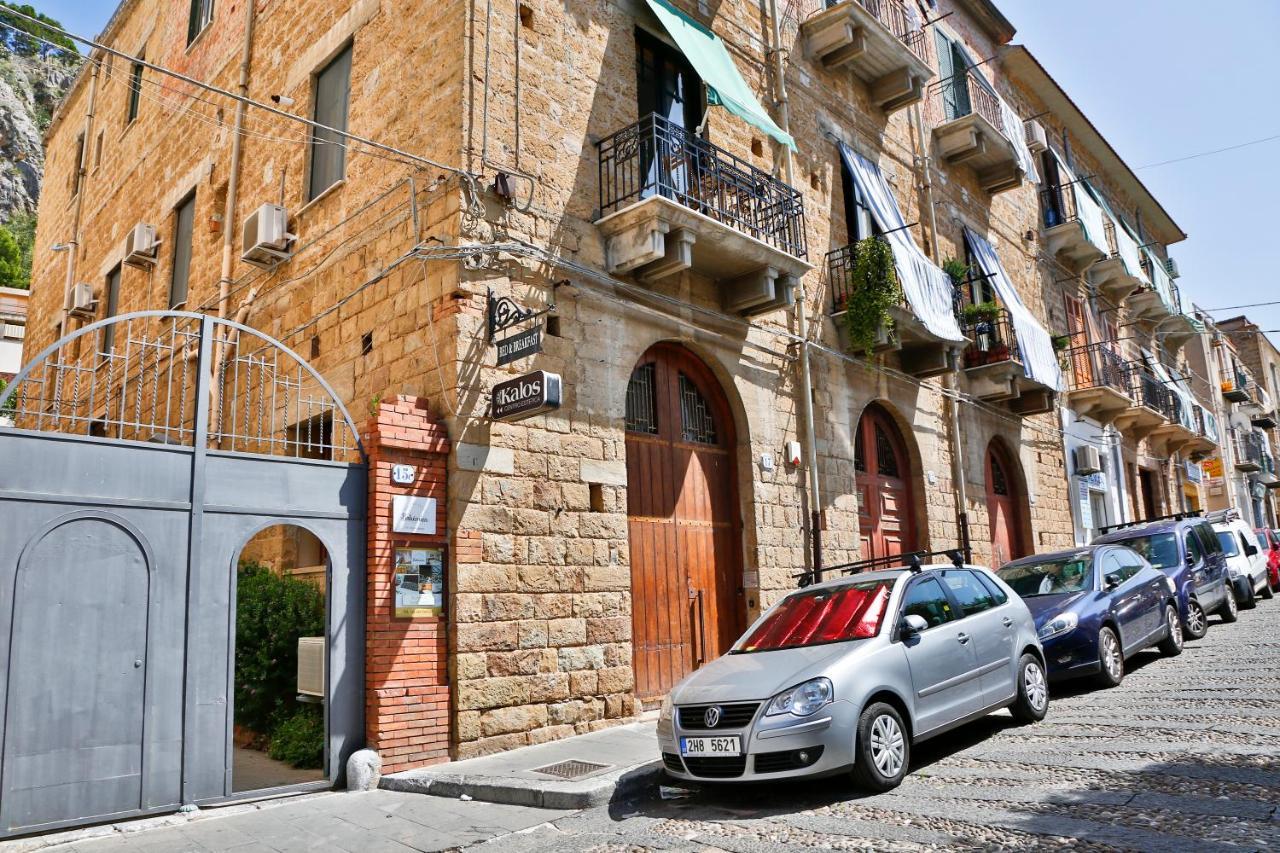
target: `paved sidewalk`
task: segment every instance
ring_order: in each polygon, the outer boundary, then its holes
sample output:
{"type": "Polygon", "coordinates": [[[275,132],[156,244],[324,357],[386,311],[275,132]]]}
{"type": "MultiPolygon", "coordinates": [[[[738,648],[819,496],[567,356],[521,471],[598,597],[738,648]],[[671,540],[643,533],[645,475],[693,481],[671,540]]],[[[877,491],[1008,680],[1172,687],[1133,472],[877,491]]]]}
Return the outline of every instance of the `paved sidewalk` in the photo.
{"type": "Polygon", "coordinates": [[[569,815],[563,811],[456,800],[379,790],[353,793],[333,792],[201,811],[188,815],[176,815],[79,830],[45,838],[0,842],[0,851],[31,850],[37,844],[72,838],[66,843],[40,847],[42,853],[220,853],[225,850],[246,853],[321,851],[344,851],[348,853],[426,853],[457,850],[479,842],[534,828],[569,815]]]}
{"type": "Polygon", "coordinates": [[[609,728],[601,731],[488,756],[424,768],[383,777],[380,787],[390,790],[429,794],[441,797],[468,796],[476,800],[558,809],[577,809],[603,805],[641,792],[654,786],[662,773],[653,720],[609,728]],[[538,770],[566,762],[590,764],[568,769],[582,771],[570,779],[538,770]]]}

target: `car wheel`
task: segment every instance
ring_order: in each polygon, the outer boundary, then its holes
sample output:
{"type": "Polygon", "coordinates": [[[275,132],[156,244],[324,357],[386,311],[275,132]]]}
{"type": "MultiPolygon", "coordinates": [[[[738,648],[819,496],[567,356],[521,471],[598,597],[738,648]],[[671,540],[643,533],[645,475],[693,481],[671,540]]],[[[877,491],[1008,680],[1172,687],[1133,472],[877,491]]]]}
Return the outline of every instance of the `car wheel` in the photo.
{"type": "Polygon", "coordinates": [[[1246,577],[1244,585],[1244,592],[1243,596],[1238,598],[1237,602],[1237,607],[1244,610],[1253,609],[1257,606],[1256,596],[1252,586],[1252,581],[1246,577]]]}
{"type": "Polygon", "coordinates": [[[1261,592],[1262,598],[1268,600],[1273,599],[1274,593],[1270,584],[1269,581],[1263,584],[1261,592]]]}
{"type": "MultiPolygon", "coordinates": [[[[1208,632],[1208,617],[1204,615],[1204,609],[1194,597],[1187,604],[1187,621],[1183,622],[1183,633],[1191,639],[1202,639],[1208,632]]],[[[1226,592],[1226,597],[1231,598],[1231,591],[1229,588],[1226,592]]],[[[1226,604],[1221,606],[1225,608],[1226,604]]]]}
{"type": "Polygon", "coordinates": [[[1238,615],[1238,606],[1233,588],[1228,588],[1227,592],[1224,598],[1224,602],[1217,612],[1224,623],[1231,623],[1237,621],[1238,615]]]}
{"type": "Polygon", "coordinates": [[[1165,609],[1165,618],[1167,633],[1166,638],[1159,643],[1158,647],[1161,653],[1166,656],[1176,656],[1182,653],[1184,643],[1182,625],[1177,613],[1176,607],[1170,602],[1165,609]]]}
{"type": "Polygon", "coordinates": [[[1023,723],[1039,722],[1046,716],[1049,700],[1048,682],[1045,671],[1040,661],[1033,654],[1024,654],[1020,662],[1017,697],[1010,709],[1015,719],[1023,723]]]}
{"type": "Polygon", "coordinates": [[[1098,679],[1103,687],[1113,687],[1119,685],[1124,677],[1124,657],[1118,637],[1115,631],[1109,627],[1103,627],[1099,633],[1098,639],[1099,661],[1100,667],[1098,679]]]}
{"type": "Polygon", "coordinates": [[[877,702],[868,706],[862,713],[859,720],[852,775],[858,787],[878,792],[888,791],[898,786],[906,775],[910,759],[910,745],[906,728],[898,711],[887,703],[877,702]]]}

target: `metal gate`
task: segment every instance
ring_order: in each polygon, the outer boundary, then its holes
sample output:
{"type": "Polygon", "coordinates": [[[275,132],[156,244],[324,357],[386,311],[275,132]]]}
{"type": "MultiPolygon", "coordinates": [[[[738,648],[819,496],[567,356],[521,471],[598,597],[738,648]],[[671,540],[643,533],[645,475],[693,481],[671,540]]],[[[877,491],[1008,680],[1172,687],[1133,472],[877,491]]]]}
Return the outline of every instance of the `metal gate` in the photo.
{"type": "Polygon", "coordinates": [[[138,312],[91,324],[42,351],[14,380],[0,406],[14,425],[0,430],[0,664],[0,837],[222,801],[232,797],[232,775],[236,566],[241,550],[256,533],[278,523],[297,525],[317,536],[328,554],[325,707],[327,784],[340,784],[345,760],[363,741],[366,468],[357,432],[345,408],[322,377],[281,343],[245,325],[187,312],[138,312]]]}

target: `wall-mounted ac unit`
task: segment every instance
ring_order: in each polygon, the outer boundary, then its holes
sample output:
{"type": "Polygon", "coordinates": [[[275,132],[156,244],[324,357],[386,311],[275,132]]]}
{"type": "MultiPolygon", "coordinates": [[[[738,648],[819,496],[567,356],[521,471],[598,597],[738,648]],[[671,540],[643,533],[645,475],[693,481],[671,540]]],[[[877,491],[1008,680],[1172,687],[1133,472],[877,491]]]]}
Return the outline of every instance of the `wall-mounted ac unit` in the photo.
{"type": "Polygon", "coordinates": [[[1180,273],[1176,261],[1171,257],[1166,258],[1164,263],[1166,271],[1170,278],[1176,279],[1180,277],[1180,273]]]}
{"type": "Polygon", "coordinates": [[[94,297],[93,285],[89,283],[78,283],[72,288],[70,314],[73,316],[84,319],[91,319],[96,315],[97,307],[97,301],[94,297]]]}
{"type": "Polygon", "coordinates": [[[1025,141],[1029,150],[1034,154],[1038,154],[1043,152],[1048,149],[1047,134],[1042,124],[1034,119],[1024,121],[1025,141]]]}
{"type": "Polygon", "coordinates": [[[325,637],[299,637],[298,642],[297,691],[299,699],[305,700],[312,699],[317,701],[323,700],[325,693],[326,646],[325,637]]]}
{"type": "Polygon", "coordinates": [[[1097,448],[1092,445],[1082,445],[1075,448],[1074,453],[1075,474],[1080,475],[1090,475],[1103,471],[1101,456],[1097,448]]]}
{"type": "Polygon", "coordinates": [[[268,203],[262,205],[245,219],[242,231],[242,261],[261,268],[269,269],[290,257],[287,251],[289,244],[297,237],[287,232],[287,210],[281,206],[268,203]]]}
{"type": "Polygon", "coordinates": [[[0,337],[7,338],[13,340],[23,340],[25,337],[25,325],[21,323],[8,322],[0,324],[0,337]]]}
{"type": "Polygon", "coordinates": [[[155,226],[143,223],[137,223],[126,236],[125,240],[123,264],[131,266],[146,269],[156,264],[160,242],[157,238],[155,226]]]}

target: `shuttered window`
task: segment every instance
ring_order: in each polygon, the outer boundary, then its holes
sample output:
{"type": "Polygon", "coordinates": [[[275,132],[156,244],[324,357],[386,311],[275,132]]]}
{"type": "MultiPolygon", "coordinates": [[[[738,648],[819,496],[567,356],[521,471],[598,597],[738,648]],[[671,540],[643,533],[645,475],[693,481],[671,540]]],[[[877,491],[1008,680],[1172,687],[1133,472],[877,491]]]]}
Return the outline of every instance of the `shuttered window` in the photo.
{"type": "MultiPolygon", "coordinates": [[[[104,319],[113,317],[117,314],[119,306],[119,295],[121,284],[121,266],[117,265],[108,275],[106,281],[106,311],[104,319]]],[[[102,344],[102,352],[109,353],[113,350],[116,325],[112,324],[103,328],[101,340],[102,344]]]]}
{"type": "Polygon", "coordinates": [[[212,21],[214,10],[214,0],[191,0],[187,41],[189,46],[212,21]]]}
{"type": "MultiPolygon", "coordinates": [[[[351,47],[347,46],[315,78],[314,122],[343,132],[347,129],[348,111],[350,89],[351,47]]],[[[345,136],[332,131],[315,130],[311,139],[310,164],[307,200],[311,201],[345,176],[345,136]]]]}
{"type": "Polygon", "coordinates": [[[192,248],[195,201],[195,194],[191,193],[175,210],[174,243],[173,265],[168,307],[173,310],[187,301],[192,248]]]}
{"type": "MultiPolygon", "coordinates": [[[[144,66],[141,62],[134,62],[130,74],[126,124],[130,123],[136,119],[139,113],[142,82],[144,66]]],[[[139,55],[139,60],[145,59],[143,55],[139,55]]]]}

